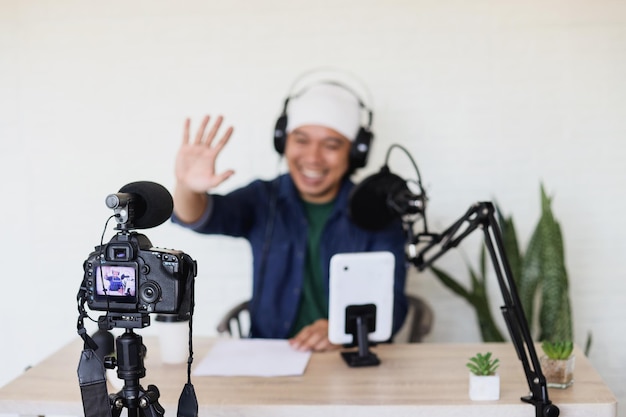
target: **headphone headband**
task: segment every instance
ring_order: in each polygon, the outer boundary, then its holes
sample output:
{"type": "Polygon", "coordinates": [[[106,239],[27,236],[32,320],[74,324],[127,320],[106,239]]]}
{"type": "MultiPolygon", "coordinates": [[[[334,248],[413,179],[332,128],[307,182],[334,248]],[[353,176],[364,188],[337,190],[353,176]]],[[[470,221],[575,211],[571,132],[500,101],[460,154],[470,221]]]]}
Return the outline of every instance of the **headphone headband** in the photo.
{"type": "MultiPolygon", "coordinates": [[[[323,84],[332,85],[342,88],[356,98],[360,110],[366,112],[367,116],[367,124],[361,125],[356,136],[352,141],[350,153],[350,172],[353,172],[356,168],[360,168],[366,165],[370,146],[373,136],[371,129],[373,118],[373,112],[353,89],[342,83],[332,80],[318,80],[303,87],[295,94],[291,94],[285,99],[282,112],[275,125],[274,138],[274,148],[281,156],[284,152],[287,138],[288,112],[288,107],[290,100],[301,96],[314,86],[323,84]]],[[[290,91],[291,92],[296,84],[294,83],[290,91]]]]}
{"type": "Polygon", "coordinates": [[[350,93],[357,101],[359,105],[360,109],[366,112],[367,116],[367,127],[371,128],[372,121],[373,117],[373,112],[371,109],[354,89],[347,85],[334,80],[321,80],[308,84],[301,88],[298,92],[294,94],[290,94],[285,100],[283,110],[283,114],[285,114],[288,102],[292,99],[298,98],[304,94],[310,89],[315,86],[320,85],[330,85],[338,87],[350,93]]]}

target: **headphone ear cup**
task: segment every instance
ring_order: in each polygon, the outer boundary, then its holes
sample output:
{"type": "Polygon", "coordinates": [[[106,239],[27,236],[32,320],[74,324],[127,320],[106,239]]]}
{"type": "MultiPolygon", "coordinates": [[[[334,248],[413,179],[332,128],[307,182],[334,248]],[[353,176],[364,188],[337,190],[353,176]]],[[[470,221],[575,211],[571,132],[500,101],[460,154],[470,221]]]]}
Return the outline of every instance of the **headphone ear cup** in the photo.
{"type": "Polygon", "coordinates": [[[287,125],[287,116],[284,112],[278,119],[275,126],[274,139],[274,147],[277,152],[281,155],[284,153],[287,135],[286,131],[287,125]]]}
{"type": "Polygon", "coordinates": [[[355,140],[352,144],[350,154],[350,164],[353,169],[360,168],[364,167],[367,163],[370,147],[373,137],[372,132],[365,128],[361,126],[355,140]]]}

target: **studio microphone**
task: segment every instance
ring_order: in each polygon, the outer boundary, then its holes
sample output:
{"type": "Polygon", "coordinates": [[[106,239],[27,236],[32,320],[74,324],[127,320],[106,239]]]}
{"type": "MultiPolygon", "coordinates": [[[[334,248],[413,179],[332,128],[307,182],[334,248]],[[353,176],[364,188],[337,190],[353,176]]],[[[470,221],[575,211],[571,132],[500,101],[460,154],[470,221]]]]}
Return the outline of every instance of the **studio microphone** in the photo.
{"type": "Polygon", "coordinates": [[[380,230],[386,227],[394,220],[404,215],[423,213],[425,208],[425,197],[423,193],[417,194],[411,191],[407,185],[407,181],[390,171],[387,165],[384,165],[379,172],[366,178],[352,189],[349,198],[348,208],[349,216],[356,225],[367,230],[380,230]]]}
{"type": "Polygon", "coordinates": [[[108,208],[114,209],[117,222],[125,228],[146,229],[158,226],[170,218],[173,211],[173,200],[171,195],[167,189],[161,185],[150,181],[138,181],[126,185],[121,188],[118,193],[107,195],[105,202],[108,208]]]}

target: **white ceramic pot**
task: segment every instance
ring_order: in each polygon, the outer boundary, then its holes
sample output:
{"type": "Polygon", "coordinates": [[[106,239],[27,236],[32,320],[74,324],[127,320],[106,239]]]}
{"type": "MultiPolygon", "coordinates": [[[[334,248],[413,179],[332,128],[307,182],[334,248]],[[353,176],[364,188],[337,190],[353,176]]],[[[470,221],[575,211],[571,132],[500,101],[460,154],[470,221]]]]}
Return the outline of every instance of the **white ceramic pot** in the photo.
{"type": "Polygon", "coordinates": [[[469,398],[474,401],[492,401],[500,399],[500,378],[498,374],[490,376],[478,376],[470,372],[469,377],[469,398]]]}

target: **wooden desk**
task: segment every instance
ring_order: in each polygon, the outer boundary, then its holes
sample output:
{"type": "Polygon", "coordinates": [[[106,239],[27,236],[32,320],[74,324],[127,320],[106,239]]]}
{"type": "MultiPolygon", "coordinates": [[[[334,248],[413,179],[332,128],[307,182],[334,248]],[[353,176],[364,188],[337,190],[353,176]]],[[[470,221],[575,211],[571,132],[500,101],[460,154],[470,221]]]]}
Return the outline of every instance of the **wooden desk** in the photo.
{"type": "MultiPolygon", "coordinates": [[[[529,392],[520,362],[511,344],[425,344],[383,345],[373,348],[383,362],[379,367],[348,368],[337,352],[313,354],[304,375],[297,377],[256,378],[250,377],[192,377],[200,408],[199,416],[241,416],[270,417],[318,416],[331,417],[430,416],[535,416],[535,407],[519,400],[529,392]],[[492,402],[473,402],[468,399],[468,372],[465,367],[468,358],[476,353],[491,351],[501,360],[501,400],[492,402]]],[[[76,371],[83,343],[78,339],[0,389],[0,413],[17,413],[23,415],[83,415],[82,406],[76,371]]],[[[576,349],[575,385],[565,390],[549,389],[550,400],[561,409],[561,416],[617,416],[617,400],[582,353],[576,349]]],[[[158,339],[145,337],[144,342],[148,350],[145,362],[146,377],[139,380],[144,388],[149,384],[156,384],[162,394],[159,401],[166,411],[166,416],[176,415],[178,398],[186,379],[186,365],[163,365],[159,363],[158,339]]],[[[213,343],[207,338],[196,338],[194,342],[195,364],[199,363],[213,343]]]]}

